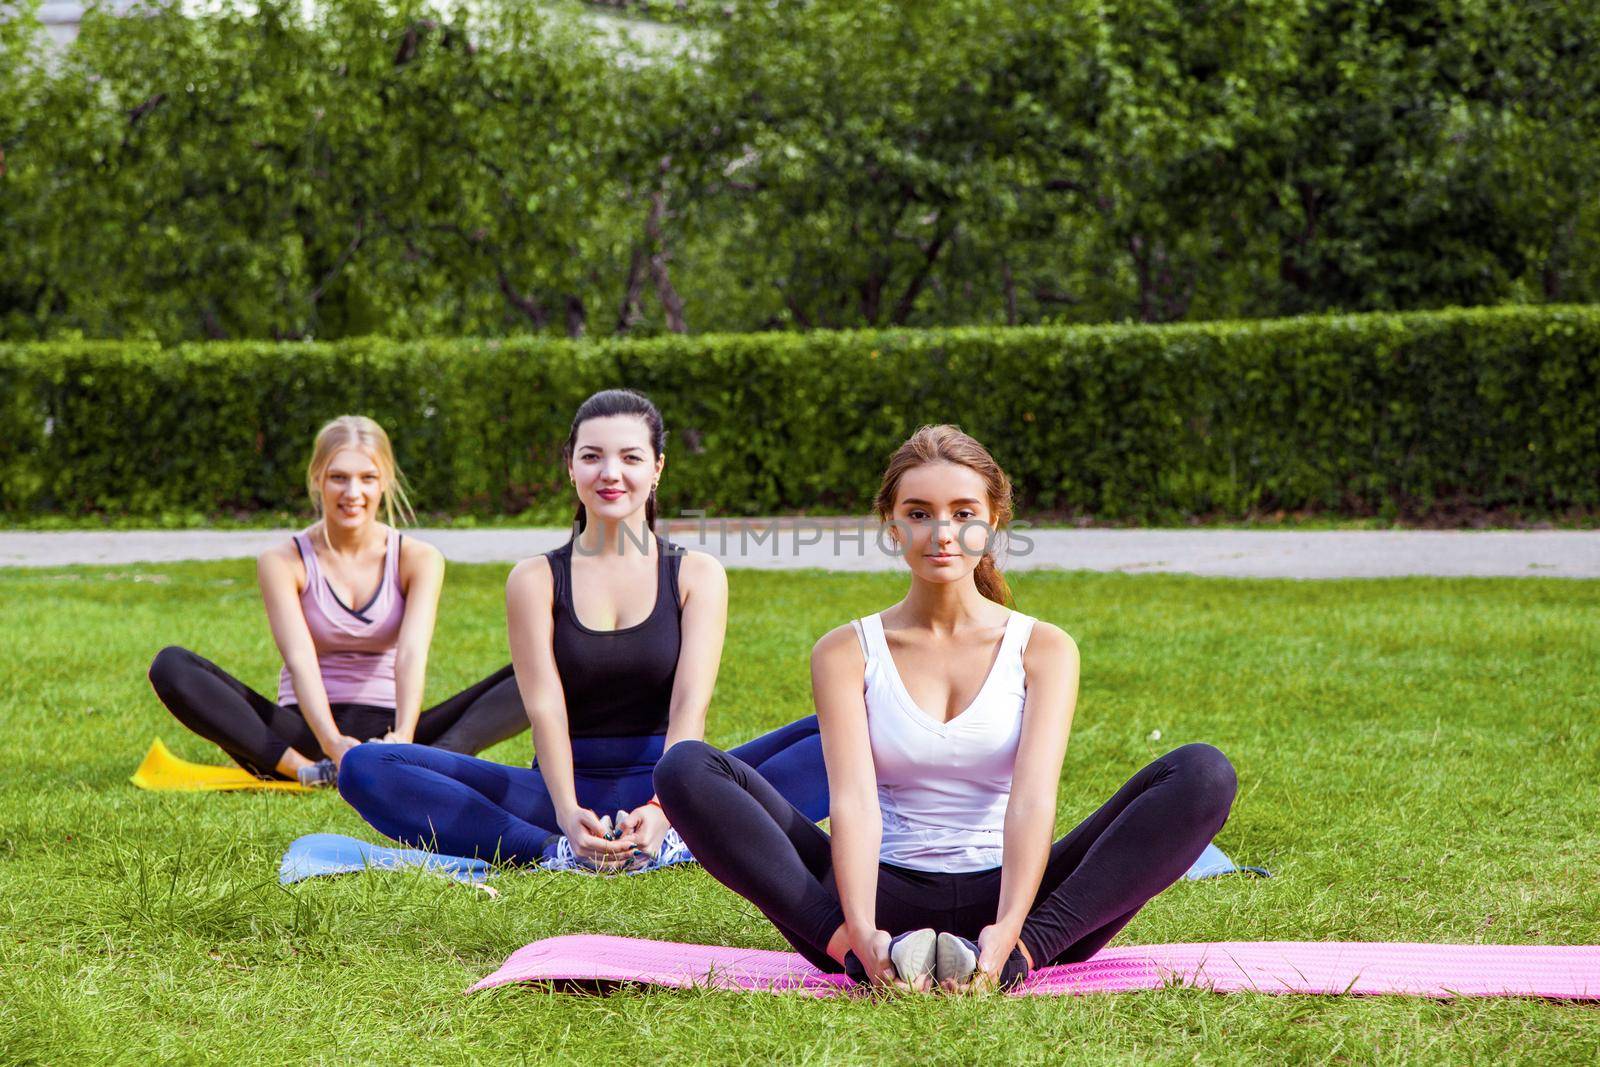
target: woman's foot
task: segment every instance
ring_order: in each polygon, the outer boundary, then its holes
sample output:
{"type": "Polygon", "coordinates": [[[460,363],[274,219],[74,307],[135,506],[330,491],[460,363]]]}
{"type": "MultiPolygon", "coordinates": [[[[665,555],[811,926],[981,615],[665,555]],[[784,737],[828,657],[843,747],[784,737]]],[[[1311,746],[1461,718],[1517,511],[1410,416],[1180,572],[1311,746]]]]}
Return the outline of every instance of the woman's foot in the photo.
{"type": "Polygon", "coordinates": [[[664,837],[659,851],[655,857],[649,860],[647,866],[652,869],[684,863],[695,862],[689,848],[675,829],[669,828],[664,837]]]}
{"type": "Polygon", "coordinates": [[[1020,984],[1030,976],[1032,969],[1031,961],[1019,942],[1018,946],[1014,947],[1001,969],[996,985],[1002,990],[1008,990],[1020,984]]]}
{"type": "MultiPolygon", "coordinates": [[[[694,862],[693,857],[680,835],[670,828],[664,837],[660,850],[654,857],[636,848],[630,856],[620,857],[610,862],[599,862],[577,854],[566,835],[554,834],[545,840],[538,866],[549,871],[570,871],[588,874],[636,874],[684,863],[694,862]]],[[[602,825],[607,827],[607,839],[614,840],[617,834],[608,817],[602,817],[602,825]]]]}
{"type": "Polygon", "coordinates": [[[970,940],[942,931],[937,937],[933,975],[940,986],[963,985],[969,982],[976,972],[979,956],[978,946],[970,940]]]}
{"type": "MultiPolygon", "coordinates": [[[[931,927],[899,934],[890,940],[887,953],[897,979],[916,991],[923,991],[932,975],[937,936],[931,927]]],[[[867,982],[866,970],[853,951],[846,951],[842,961],[845,975],[859,984],[867,982]]]]}
{"type": "Polygon", "coordinates": [[[938,936],[930,927],[903,933],[890,940],[889,957],[899,979],[915,989],[919,989],[934,972],[938,936]]]}
{"type": "Polygon", "coordinates": [[[296,771],[296,779],[303,788],[331,788],[337,785],[337,768],[330,758],[300,766],[296,771]]]}
{"type": "Polygon", "coordinates": [[[609,873],[601,865],[590,859],[577,853],[565,835],[555,834],[545,840],[538,866],[546,871],[565,871],[586,874],[596,874],[609,873]]]}
{"type": "MultiPolygon", "coordinates": [[[[948,933],[939,933],[934,972],[935,981],[943,988],[958,989],[969,985],[977,973],[980,949],[973,941],[948,933]]],[[[995,985],[1000,989],[1007,990],[1019,984],[1031,974],[1031,966],[1027,956],[1020,945],[1013,948],[996,977],[995,985]]]]}

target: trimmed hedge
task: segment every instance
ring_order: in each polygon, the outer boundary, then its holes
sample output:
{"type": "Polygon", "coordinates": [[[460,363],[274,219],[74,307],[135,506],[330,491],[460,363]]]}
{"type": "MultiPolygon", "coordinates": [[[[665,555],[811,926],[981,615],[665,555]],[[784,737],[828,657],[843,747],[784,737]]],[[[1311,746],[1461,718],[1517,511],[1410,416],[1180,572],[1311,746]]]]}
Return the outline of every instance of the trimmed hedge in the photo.
{"type": "Polygon", "coordinates": [[[0,346],[0,511],[12,516],[34,514],[155,516],[165,512],[304,508],[303,472],[314,430],[340,412],[370,413],[390,430],[420,511],[560,513],[569,497],[559,452],[576,405],[594,389],[623,384],[643,389],[661,405],[670,432],[662,514],[702,506],[715,515],[866,510],[885,456],[919,423],[953,420],[986,442],[1016,481],[1020,508],[1142,520],[1284,508],[1359,514],[1416,512],[1442,502],[1549,512],[1600,506],[1600,307],[1536,307],[1181,325],[698,336],[603,342],[366,339],[334,344],[217,343],[169,348],[137,343],[64,343],[0,346]]]}

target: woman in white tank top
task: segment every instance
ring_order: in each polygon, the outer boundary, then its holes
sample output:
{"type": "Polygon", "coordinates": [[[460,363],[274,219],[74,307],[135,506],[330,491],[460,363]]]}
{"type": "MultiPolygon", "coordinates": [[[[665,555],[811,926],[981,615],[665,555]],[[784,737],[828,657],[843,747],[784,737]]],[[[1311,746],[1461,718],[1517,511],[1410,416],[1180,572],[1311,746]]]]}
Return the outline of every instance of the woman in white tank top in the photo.
{"type": "Polygon", "coordinates": [[[1078,648],[1061,629],[1008,609],[1009,591],[996,566],[990,540],[1012,518],[1010,481],[981,444],[951,425],[919,429],[890,459],[875,505],[911,569],[912,585],[901,602],[826,634],[813,649],[812,676],[831,797],[831,837],[802,817],[746,764],[707,745],[679,743],[657,766],[655,784],[663,806],[691,850],[713,876],[754,903],[812,964],[866,981],[959,990],[1020,983],[1036,965],[1086,959],[1106,944],[1150,898],[1178,879],[1221,828],[1237,784],[1227,758],[1209,745],[1189,744],[1151,763],[1070,834],[1052,844],[1057,792],[1078,686],[1078,648]]]}

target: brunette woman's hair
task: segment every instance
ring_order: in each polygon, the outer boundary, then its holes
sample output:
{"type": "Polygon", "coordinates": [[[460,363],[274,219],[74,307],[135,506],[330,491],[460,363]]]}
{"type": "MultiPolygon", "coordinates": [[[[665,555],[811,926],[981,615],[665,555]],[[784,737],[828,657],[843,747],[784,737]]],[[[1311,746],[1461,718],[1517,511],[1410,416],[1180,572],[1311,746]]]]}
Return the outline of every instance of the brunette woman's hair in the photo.
{"type": "MultiPolygon", "coordinates": [[[[563,459],[570,465],[574,454],[579,430],[582,424],[591,419],[618,416],[634,416],[643,420],[647,428],[654,456],[660,457],[664,452],[666,434],[659,410],[645,395],[634,390],[618,388],[605,390],[593,394],[580,405],[573,419],[568,437],[563,447],[563,459]]],[[[656,525],[657,509],[656,491],[652,489],[646,504],[646,514],[649,527],[653,533],[656,525]]],[[[582,532],[587,522],[586,507],[580,502],[577,506],[574,519],[574,532],[582,532]]]]}
{"type": "MultiPolygon", "coordinates": [[[[930,463],[948,463],[966,467],[976,472],[984,481],[992,523],[996,530],[1004,529],[1013,518],[1012,486],[1009,478],[983,445],[953,424],[922,426],[893,453],[884,472],[874,503],[879,520],[886,523],[893,518],[900,482],[908,471],[930,463]]],[[[986,598],[1008,606],[1013,599],[991,549],[987,546],[974,574],[977,587],[986,598]]]]}

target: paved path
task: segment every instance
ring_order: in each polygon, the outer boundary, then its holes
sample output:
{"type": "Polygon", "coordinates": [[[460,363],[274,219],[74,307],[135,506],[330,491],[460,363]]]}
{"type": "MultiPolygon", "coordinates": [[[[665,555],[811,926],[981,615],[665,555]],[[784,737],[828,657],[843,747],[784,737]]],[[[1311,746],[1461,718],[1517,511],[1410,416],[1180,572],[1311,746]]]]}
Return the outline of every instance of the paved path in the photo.
{"type": "MultiPolygon", "coordinates": [[[[1222,577],[1344,578],[1417,575],[1600,578],[1600,531],[1456,532],[1055,529],[1027,531],[1013,546],[1007,569],[1059,568],[1138,573],[1179,572],[1222,577]]],[[[785,519],[776,525],[762,522],[708,523],[703,537],[692,522],[674,526],[674,541],[716,553],[728,566],[773,569],[809,567],[853,571],[897,569],[901,564],[877,545],[876,526],[829,520],[817,523],[785,519]]],[[[287,531],[0,532],[0,567],[143,563],[248,557],[289,536],[287,531]]],[[[412,533],[438,546],[450,560],[461,562],[509,562],[553,548],[567,538],[564,529],[419,529],[412,533]]]]}

